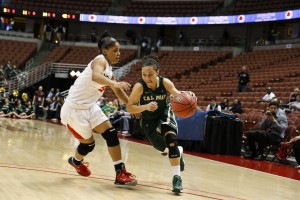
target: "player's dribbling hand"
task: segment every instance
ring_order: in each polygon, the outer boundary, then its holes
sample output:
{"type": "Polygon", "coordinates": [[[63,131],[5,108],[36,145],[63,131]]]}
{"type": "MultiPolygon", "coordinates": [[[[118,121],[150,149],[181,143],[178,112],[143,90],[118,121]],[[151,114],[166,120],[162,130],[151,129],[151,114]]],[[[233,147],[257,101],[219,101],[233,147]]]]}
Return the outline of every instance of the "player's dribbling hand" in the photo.
{"type": "Polygon", "coordinates": [[[129,83],[125,82],[116,82],[114,85],[115,88],[118,88],[124,90],[130,90],[131,85],[129,83]]]}
{"type": "Polygon", "coordinates": [[[188,93],[193,97],[197,97],[196,96],[192,91],[185,91],[188,93]]]}
{"type": "Polygon", "coordinates": [[[155,111],[158,107],[157,103],[155,102],[151,102],[147,104],[147,109],[145,110],[151,111],[155,111]]]}

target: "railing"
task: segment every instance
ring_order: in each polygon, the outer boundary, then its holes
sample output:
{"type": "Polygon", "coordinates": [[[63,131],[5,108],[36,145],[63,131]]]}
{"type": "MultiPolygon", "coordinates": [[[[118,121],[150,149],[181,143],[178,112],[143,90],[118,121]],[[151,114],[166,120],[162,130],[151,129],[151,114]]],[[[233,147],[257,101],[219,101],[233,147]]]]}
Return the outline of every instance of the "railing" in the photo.
{"type": "Polygon", "coordinates": [[[44,79],[50,75],[51,73],[51,64],[47,63],[49,64],[44,64],[40,66],[30,70],[23,72],[20,73],[16,76],[7,81],[7,80],[2,82],[0,85],[2,87],[6,88],[6,92],[12,93],[11,92],[14,90],[21,90],[34,84],[44,79]]]}
{"type": "MultiPolygon", "coordinates": [[[[1,83],[0,82],[0,87],[4,87],[8,93],[12,93],[13,90],[21,90],[35,84],[36,83],[46,78],[50,75],[52,74],[59,75],[63,78],[68,78],[70,73],[73,69],[76,73],[78,71],[82,72],[86,65],[73,64],[57,63],[46,63],[24,72],[19,73],[18,75],[14,77],[9,80],[6,80],[1,83]]],[[[117,68],[113,67],[114,74],[118,78],[129,72],[130,66],[124,66],[126,67],[117,68]]]]}

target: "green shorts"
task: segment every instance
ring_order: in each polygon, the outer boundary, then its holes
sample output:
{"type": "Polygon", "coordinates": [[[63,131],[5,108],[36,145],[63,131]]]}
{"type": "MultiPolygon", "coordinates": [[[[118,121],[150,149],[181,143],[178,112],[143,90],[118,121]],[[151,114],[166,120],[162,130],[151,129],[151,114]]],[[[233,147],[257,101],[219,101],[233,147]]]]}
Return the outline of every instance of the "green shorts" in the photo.
{"type": "Polygon", "coordinates": [[[171,130],[177,135],[178,130],[177,125],[177,123],[175,119],[175,115],[173,114],[172,110],[167,109],[164,113],[159,119],[155,120],[143,120],[143,118],[141,123],[142,127],[142,130],[155,149],[159,150],[159,151],[163,152],[167,146],[165,140],[165,133],[171,130]]]}

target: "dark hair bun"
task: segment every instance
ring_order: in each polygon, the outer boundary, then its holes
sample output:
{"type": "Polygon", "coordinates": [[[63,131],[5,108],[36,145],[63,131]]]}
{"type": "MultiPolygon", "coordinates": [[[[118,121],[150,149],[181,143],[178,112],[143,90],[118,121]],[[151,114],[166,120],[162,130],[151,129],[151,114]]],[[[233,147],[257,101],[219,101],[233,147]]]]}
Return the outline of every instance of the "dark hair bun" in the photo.
{"type": "Polygon", "coordinates": [[[100,40],[103,38],[107,37],[111,37],[111,36],[108,30],[105,30],[101,36],[100,40]]]}

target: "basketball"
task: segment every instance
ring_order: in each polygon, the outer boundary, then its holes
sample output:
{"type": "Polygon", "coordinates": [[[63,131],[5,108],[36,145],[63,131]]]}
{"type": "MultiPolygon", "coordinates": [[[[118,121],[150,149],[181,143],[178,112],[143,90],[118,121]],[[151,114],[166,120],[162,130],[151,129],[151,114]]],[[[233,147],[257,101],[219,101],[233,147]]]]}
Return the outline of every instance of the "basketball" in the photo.
{"type": "Polygon", "coordinates": [[[186,118],[190,117],[196,112],[197,108],[197,99],[194,95],[193,97],[189,92],[182,91],[178,96],[173,97],[170,99],[171,103],[171,106],[175,115],[181,118],[186,118]]]}

